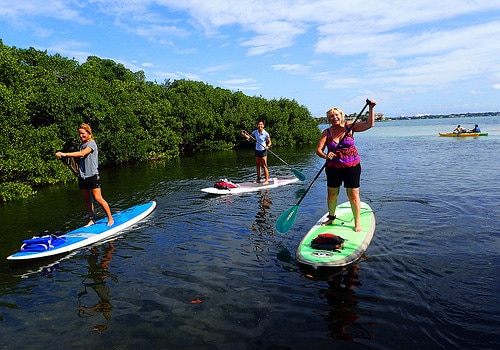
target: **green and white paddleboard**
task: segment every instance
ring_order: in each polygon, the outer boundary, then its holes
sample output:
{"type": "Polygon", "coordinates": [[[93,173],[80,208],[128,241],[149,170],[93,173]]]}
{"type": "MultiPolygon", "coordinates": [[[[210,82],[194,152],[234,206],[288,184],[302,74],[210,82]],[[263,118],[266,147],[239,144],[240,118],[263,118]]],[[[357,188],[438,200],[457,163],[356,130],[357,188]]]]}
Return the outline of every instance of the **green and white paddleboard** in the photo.
{"type": "Polygon", "coordinates": [[[370,243],[375,230],[375,217],[372,209],[367,203],[361,202],[360,221],[361,219],[362,232],[355,232],[354,227],[354,220],[349,201],[336,206],[336,218],[332,225],[321,226],[328,219],[328,213],[321,217],[302,239],[296,251],[296,258],[299,263],[311,266],[316,269],[319,267],[342,267],[350,264],[358,260],[364,254],[370,243]],[[320,234],[332,234],[339,236],[345,240],[340,248],[334,250],[320,249],[316,249],[311,246],[312,241],[320,234]]]}

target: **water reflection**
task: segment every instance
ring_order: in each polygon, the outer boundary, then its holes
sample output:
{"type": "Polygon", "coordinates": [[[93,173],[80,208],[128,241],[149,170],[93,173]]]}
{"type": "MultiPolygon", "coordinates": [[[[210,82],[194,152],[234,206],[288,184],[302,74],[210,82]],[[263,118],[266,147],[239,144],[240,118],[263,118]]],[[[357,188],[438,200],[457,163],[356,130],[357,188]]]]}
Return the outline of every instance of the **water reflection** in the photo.
{"type": "Polygon", "coordinates": [[[272,203],[272,199],[269,195],[269,190],[268,189],[259,192],[260,197],[258,201],[258,210],[255,216],[255,220],[252,226],[252,231],[257,233],[261,236],[269,235],[273,235],[274,232],[273,227],[273,223],[267,217],[267,213],[271,208],[272,203]]]}
{"type": "Polygon", "coordinates": [[[251,227],[251,241],[254,246],[254,251],[258,261],[268,261],[267,254],[263,254],[268,242],[270,238],[272,239],[274,235],[273,222],[268,217],[268,212],[271,208],[272,202],[272,197],[269,196],[269,191],[267,190],[259,191],[258,209],[255,216],[255,219],[251,227]]]}
{"type": "Polygon", "coordinates": [[[355,287],[362,285],[359,279],[358,272],[360,268],[360,264],[351,264],[345,269],[345,273],[340,274],[328,281],[329,289],[320,289],[319,293],[320,299],[325,299],[332,308],[323,318],[328,326],[329,332],[327,336],[334,339],[352,343],[356,343],[358,339],[371,339],[369,331],[364,328],[360,319],[362,315],[358,306],[359,301],[356,296],[355,287]]]}
{"type": "MultiPolygon", "coordinates": [[[[115,249],[113,245],[113,241],[109,241],[103,258],[99,261],[99,250],[106,245],[96,246],[91,249],[88,259],[88,274],[82,282],[85,289],[78,294],[78,316],[82,318],[86,318],[101,314],[107,321],[111,320],[111,313],[113,309],[111,301],[110,289],[106,281],[109,276],[115,281],[117,280],[115,276],[108,271],[110,262],[112,261],[112,254],[115,249]],[[89,286],[98,298],[97,302],[91,306],[86,306],[93,303],[93,299],[87,290],[89,286]]],[[[100,332],[106,331],[107,327],[105,324],[94,324],[92,328],[100,332]]]]}
{"type": "Polygon", "coordinates": [[[76,254],[79,251],[75,251],[68,253],[63,253],[55,256],[36,259],[16,261],[11,262],[10,266],[9,266],[11,274],[14,276],[20,277],[23,279],[28,278],[34,276],[38,274],[44,277],[48,278],[52,278],[56,275],[54,274],[61,269],[60,263],[64,260],[69,258],[76,254]]]}
{"type": "MultiPolygon", "coordinates": [[[[371,339],[370,333],[364,326],[368,321],[361,322],[362,318],[371,316],[372,312],[359,306],[360,297],[356,295],[356,287],[362,286],[359,276],[360,265],[357,262],[344,267],[334,268],[321,267],[317,269],[307,265],[299,264],[300,270],[304,277],[315,282],[326,282],[329,288],[321,288],[318,293],[321,300],[326,300],[330,307],[321,315],[328,328],[328,332],[326,336],[333,339],[351,343],[358,343],[362,339],[371,339]]],[[[361,260],[366,260],[368,256],[364,255],[361,260]]]]}
{"type": "Polygon", "coordinates": [[[360,339],[372,339],[369,332],[361,321],[363,315],[371,315],[371,311],[363,310],[359,307],[359,297],[356,296],[355,288],[362,285],[359,278],[359,274],[360,264],[352,264],[342,269],[342,272],[336,274],[332,273],[332,277],[327,281],[329,288],[319,290],[319,298],[326,300],[331,307],[329,311],[322,316],[328,328],[327,337],[337,340],[352,343],[358,343],[360,339]]]}

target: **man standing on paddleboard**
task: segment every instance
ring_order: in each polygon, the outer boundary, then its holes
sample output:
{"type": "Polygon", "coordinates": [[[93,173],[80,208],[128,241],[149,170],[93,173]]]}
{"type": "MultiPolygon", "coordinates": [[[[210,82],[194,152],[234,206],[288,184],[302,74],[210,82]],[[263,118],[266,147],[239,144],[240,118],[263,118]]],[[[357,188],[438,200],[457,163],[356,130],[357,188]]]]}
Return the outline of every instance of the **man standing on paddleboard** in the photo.
{"type": "MultiPolygon", "coordinates": [[[[260,119],[257,124],[257,129],[252,132],[252,136],[253,135],[256,141],[255,150],[256,170],[257,174],[257,178],[254,183],[261,183],[261,167],[264,172],[265,181],[261,185],[268,185],[269,177],[269,173],[267,165],[267,151],[270,147],[272,142],[269,134],[264,128],[264,122],[260,119]]],[[[251,137],[243,129],[242,134],[247,140],[251,137]]]]}
{"type": "Polygon", "coordinates": [[[318,142],[316,152],[319,157],[326,159],[326,164],[325,171],[327,178],[327,200],[329,213],[328,220],[323,223],[323,225],[328,225],[332,224],[335,218],[335,212],[341,184],[344,183],[355,221],[355,232],[361,232],[362,230],[360,223],[360,196],[359,192],[361,171],[360,158],[358,152],[354,143],[353,132],[360,132],[365,131],[374,126],[374,107],[377,101],[371,100],[367,100],[369,107],[368,117],[366,121],[347,123],[345,121],[345,115],[343,111],[336,107],[329,109],[326,113],[329,122],[331,126],[323,131],[321,137],[318,142]],[[323,152],[326,147],[328,152],[323,152]]]}
{"type": "Polygon", "coordinates": [[[78,177],[79,187],[84,197],[86,209],[89,216],[89,221],[86,226],[87,227],[95,223],[93,199],[99,203],[107,215],[108,221],[107,226],[112,226],[114,221],[108,204],[101,194],[101,181],[98,170],[98,147],[93,137],[90,125],[86,124],[79,124],[78,131],[81,142],[79,147],[79,151],[67,153],[59,152],[55,153],[57,158],[66,157],[72,157],[79,158],[79,172],[78,177]]]}

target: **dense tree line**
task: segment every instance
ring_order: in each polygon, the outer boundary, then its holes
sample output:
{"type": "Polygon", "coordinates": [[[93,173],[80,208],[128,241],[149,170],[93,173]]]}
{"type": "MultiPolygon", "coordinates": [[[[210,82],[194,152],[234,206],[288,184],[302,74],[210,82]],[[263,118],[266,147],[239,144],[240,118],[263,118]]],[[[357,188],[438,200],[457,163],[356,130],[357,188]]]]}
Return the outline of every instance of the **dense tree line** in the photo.
{"type": "Polygon", "coordinates": [[[211,86],[206,83],[186,80],[166,81],[161,84],[146,81],[144,71],[132,72],[114,61],[91,56],[83,63],[57,55],[48,55],[46,51],[8,47],[0,41],[0,200],[5,201],[31,196],[35,193],[36,187],[71,180],[71,173],[54,157],[55,151],[75,151],[79,143],[76,127],[83,122],[91,124],[101,151],[99,160],[102,166],[181,156],[183,152],[195,152],[209,150],[225,150],[244,146],[244,140],[240,135],[240,129],[253,130],[258,119],[263,119],[273,138],[273,146],[314,143],[319,135],[317,123],[308,110],[295,101],[283,98],[270,100],[211,86]]]}

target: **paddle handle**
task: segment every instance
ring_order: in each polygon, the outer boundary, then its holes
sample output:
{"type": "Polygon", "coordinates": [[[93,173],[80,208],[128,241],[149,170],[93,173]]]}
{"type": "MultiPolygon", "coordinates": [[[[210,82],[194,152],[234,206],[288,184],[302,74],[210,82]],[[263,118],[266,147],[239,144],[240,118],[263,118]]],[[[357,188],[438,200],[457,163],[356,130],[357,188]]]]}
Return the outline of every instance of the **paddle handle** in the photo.
{"type": "Polygon", "coordinates": [[[64,156],[66,157],[61,157],[59,158],[68,168],[77,178],[79,175],[79,165],[75,158],[71,157],[68,157],[64,156]]]}
{"type": "Polygon", "coordinates": [[[244,133],[251,138],[257,143],[261,145],[263,147],[267,149],[267,151],[268,151],[281,161],[290,167],[291,166],[287,163],[275,153],[268,148],[267,147],[267,146],[258,141],[253,135],[249,133],[245,130],[243,130],[244,133]]]}
{"type": "MultiPolygon", "coordinates": [[[[325,167],[327,162],[325,161],[323,165],[309,185],[304,193],[299,200],[296,205],[290,208],[281,215],[278,219],[276,223],[276,228],[278,232],[282,234],[288,231],[292,226],[295,220],[298,210],[300,204],[306,195],[325,167]]],[[[368,105],[373,103],[371,100],[367,99],[365,105],[361,111],[350,126],[339,142],[337,146],[334,150],[335,152],[342,143],[347,134],[349,134],[357,121],[364,111],[368,105]]]]}
{"type": "Polygon", "coordinates": [[[242,130],[243,133],[250,138],[251,137],[255,142],[259,144],[265,148],[278,159],[290,168],[296,177],[301,181],[305,181],[306,178],[304,174],[298,170],[294,168],[292,168],[290,164],[289,164],[275,153],[268,148],[257,140],[253,135],[249,133],[245,130],[242,130]]]}

